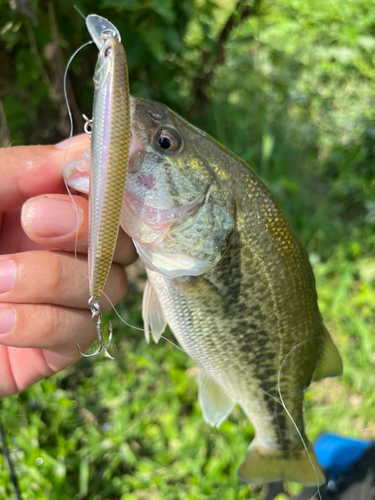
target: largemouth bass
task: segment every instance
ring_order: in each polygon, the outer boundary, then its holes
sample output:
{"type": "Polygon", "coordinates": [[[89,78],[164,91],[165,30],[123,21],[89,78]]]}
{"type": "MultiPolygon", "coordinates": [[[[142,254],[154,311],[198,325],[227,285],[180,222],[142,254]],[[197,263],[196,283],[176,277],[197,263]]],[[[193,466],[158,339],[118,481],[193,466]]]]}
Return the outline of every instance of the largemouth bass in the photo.
{"type": "MultiPolygon", "coordinates": [[[[148,279],[143,300],[143,315],[147,340],[151,332],[156,343],[168,323],[183,349],[197,362],[199,369],[199,399],[205,420],[214,426],[221,425],[236,403],[240,405],[255,429],[255,438],[239,471],[239,476],[249,483],[264,483],[281,479],[296,481],[306,485],[316,485],[324,482],[324,476],[304,432],[303,409],[304,392],[313,380],[342,373],[341,359],[324,325],[318,308],[314,277],[306,252],[275,198],[248,165],[213,139],[160,103],[131,97],[132,134],[124,206],[121,223],[123,228],[133,239],[138,252],[147,269],[148,279]]],[[[77,172],[72,164],[68,173],[72,187],[82,188],[82,166],[77,172]]]]}

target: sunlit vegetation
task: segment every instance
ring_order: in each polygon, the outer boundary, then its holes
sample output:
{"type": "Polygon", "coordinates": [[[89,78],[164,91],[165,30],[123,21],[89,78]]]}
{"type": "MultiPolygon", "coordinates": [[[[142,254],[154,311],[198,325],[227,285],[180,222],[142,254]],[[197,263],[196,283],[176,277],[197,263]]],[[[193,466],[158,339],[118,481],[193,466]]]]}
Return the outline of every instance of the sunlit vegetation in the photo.
{"type": "MultiPolygon", "coordinates": [[[[307,435],[313,440],[324,429],[369,439],[375,436],[375,253],[375,98],[375,11],[370,0],[330,0],[310,2],[303,0],[210,1],[206,0],[102,0],[97,2],[62,0],[46,3],[37,0],[23,3],[0,2],[0,140],[4,146],[56,142],[70,133],[62,90],[62,76],[67,59],[79,45],[90,38],[73,4],[86,14],[94,11],[113,21],[120,30],[128,57],[132,95],[160,100],[210,134],[249,163],[277,197],[307,247],[314,268],[322,316],[344,359],[344,376],[313,384],[306,396],[307,435]]],[[[220,429],[212,429],[203,421],[197,398],[194,363],[172,344],[162,340],[159,345],[147,345],[142,332],[126,327],[111,313],[119,355],[115,363],[100,357],[84,361],[16,396],[2,400],[1,417],[24,499],[219,500],[259,499],[262,493],[238,481],[236,471],[253,436],[251,425],[238,407],[220,429]]],[[[97,50],[86,47],[71,65],[68,88],[76,132],[82,132],[81,112],[90,117],[93,93],[92,76],[97,50]]],[[[129,292],[119,311],[125,322],[142,328],[140,312],[144,273],[139,265],[131,271],[129,292]]],[[[0,454],[0,500],[15,498],[4,458],[0,454]]]]}

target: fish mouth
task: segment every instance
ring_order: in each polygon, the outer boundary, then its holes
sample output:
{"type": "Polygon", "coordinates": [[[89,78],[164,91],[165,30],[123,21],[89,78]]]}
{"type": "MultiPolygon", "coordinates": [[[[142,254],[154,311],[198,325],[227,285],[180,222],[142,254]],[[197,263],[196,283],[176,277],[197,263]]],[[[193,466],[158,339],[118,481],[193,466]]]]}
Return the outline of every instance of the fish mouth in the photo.
{"type": "Polygon", "coordinates": [[[138,253],[146,268],[152,271],[160,273],[170,278],[175,278],[181,276],[197,276],[210,269],[213,263],[191,256],[180,248],[170,251],[163,246],[163,242],[167,240],[174,241],[174,234],[170,228],[179,220],[188,216],[204,204],[208,191],[186,206],[167,209],[159,209],[146,204],[138,199],[126,190],[121,221],[121,225],[125,232],[132,238],[138,253]]]}
{"type": "Polygon", "coordinates": [[[148,226],[155,228],[159,228],[168,227],[172,224],[193,212],[203,204],[205,200],[207,192],[206,192],[186,206],[167,209],[162,209],[150,206],[143,202],[126,190],[124,198],[124,206],[125,210],[129,210],[134,216],[148,226]]]}

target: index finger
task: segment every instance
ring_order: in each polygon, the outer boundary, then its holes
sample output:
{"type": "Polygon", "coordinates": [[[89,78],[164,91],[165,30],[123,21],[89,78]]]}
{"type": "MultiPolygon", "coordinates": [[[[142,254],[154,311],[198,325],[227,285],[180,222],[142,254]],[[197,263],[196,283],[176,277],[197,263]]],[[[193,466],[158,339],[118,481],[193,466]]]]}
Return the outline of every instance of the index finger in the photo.
{"type": "Polygon", "coordinates": [[[55,146],[19,146],[0,149],[0,212],[19,207],[28,199],[41,194],[65,192],[65,185],[62,176],[63,166],[81,154],[90,144],[89,136],[82,134],[55,146]]]}

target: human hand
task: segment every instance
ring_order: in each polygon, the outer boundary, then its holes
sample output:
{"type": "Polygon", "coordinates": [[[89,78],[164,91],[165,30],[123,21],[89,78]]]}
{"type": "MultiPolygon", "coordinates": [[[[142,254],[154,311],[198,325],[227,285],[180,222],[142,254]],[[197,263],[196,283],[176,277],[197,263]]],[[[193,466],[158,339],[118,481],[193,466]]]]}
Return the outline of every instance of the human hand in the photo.
{"type": "MultiPolygon", "coordinates": [[[[74,196],[76,209],[66,191],[61,173],[64,165],[80,155],[90,145],[87,136],[81,135],[56,146],[39,146],[17,147],[0,149],[0,380],[0,397],[20,392],[37,381],[67,367],[79,358],[76,342],[85,350],[96,337],[96,330],[88,307],[89,291],[87,264],[88,200],[82,196],[74,196]],[[77,231],[77,260],[74,254],[77,231]]],[[[104,290],[114,304],[118,303],[126,293],[126,277],[123,267],[134,261],[136,254],[130,238],[120,229],[113,265],[104,290]]],[[[111,307],[105,298],[101,306],[104,312],[111,307]]]]}

